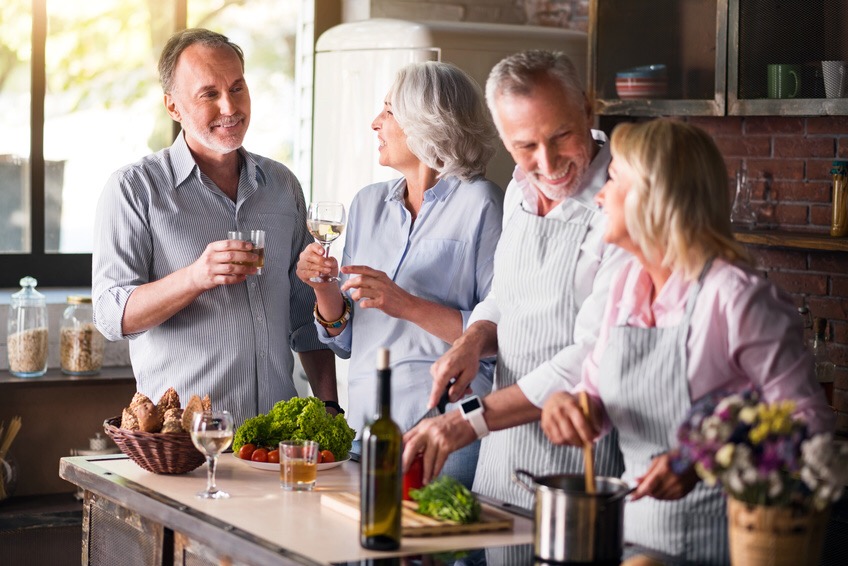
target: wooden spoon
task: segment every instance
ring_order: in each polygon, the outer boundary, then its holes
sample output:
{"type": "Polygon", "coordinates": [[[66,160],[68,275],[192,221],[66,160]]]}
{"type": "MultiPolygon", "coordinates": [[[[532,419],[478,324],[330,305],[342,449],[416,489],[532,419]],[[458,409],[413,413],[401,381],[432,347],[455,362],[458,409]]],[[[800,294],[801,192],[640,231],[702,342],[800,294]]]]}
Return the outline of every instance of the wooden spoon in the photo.
{"type": "MultiPolygon", "coordinates": [[[[584,461],[585,489],[587,494],[596,494],[596,489],[593,456],[593,442],[586,442],[583,447],[584,453],[584,461]]],[[[590,417],[590,413],[589,400],[586,391],[580,393],[580,403],[584,415],[589,421],[590,417]]]]}

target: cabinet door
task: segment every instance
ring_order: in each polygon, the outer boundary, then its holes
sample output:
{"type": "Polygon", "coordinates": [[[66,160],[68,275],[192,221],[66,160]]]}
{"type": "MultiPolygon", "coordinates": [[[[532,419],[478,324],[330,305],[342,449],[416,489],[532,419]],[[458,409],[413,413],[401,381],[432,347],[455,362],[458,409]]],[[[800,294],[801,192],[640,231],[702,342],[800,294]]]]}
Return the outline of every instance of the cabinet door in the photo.
{"type": "Polygon", "coordinates": [[[652,0],[648,2],[635,2],[631,0],[592,0],[590,7],[590,46],[589,93],[594,101],[596,114],[645,116],[668,115],[725,115],[727,34],[727,0],[652,0]],[[665,82],[660,78],[662,66],[665,70],[665,82]]]}
{"type": "Polygon", "coordinates": [[[848,114],[848,36],[848,4],[843,0],[729,0],[728,103],[728,115],[823,115],[848,114]],[[845,68],[836,67],[837,76],[828,75],[828,79],[846,83],[825,89],[822,61],[845,62],[845,68]],[[769,65],[781,65],[780,73],[790,73],[782,89],[777,87],[778,69],[772,68],[772,87],[769,86],[769,65]],[[800,83],[796,89],[795,79],[800,83]]]}

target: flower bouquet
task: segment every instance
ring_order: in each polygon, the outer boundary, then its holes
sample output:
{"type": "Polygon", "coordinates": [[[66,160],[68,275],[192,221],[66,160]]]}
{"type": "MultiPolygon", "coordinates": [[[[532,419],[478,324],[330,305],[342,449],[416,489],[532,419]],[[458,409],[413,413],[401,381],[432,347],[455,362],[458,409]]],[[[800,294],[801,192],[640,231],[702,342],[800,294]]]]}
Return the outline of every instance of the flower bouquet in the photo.
{"type": "Polygon", "coordinates": [[[848,480],[848,447],[837,448],[830,433],[810,437],[805,422],[792,417],[794,402],[765,403],[758,389],[751,389],[739,393],[709,396],[695,404],[678,431],[679,447],[672,462],[677,473],[692,466],[707,485],[721,485],[729,497],[728,507],[729,533],[732,562],[740,564],[818,564],[830,504],[839,498],[848,480]]]}

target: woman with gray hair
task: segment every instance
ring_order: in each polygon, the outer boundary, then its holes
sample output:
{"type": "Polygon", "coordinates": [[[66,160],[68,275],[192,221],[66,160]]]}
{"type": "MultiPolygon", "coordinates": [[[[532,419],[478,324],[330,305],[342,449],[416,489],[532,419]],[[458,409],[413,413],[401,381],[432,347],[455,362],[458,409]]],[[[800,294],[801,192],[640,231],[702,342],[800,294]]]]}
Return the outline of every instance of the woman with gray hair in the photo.
{"type": "MultiPolygon", "coordinates": [[[[377,133],[380,164],[395,169],[402,175],[399,179],[374,184],[361,189],[351,204],[341,271],[342,287],[333,282],[312,282],[312,277],[334,275],[339,271],[336,259],[324,256],[320,244],[309,245],[300,256],[297,275],[314,289],[317,300],[315,318],[320,338],[342,358],[349,358],[349,424],[359,432],[375,411],[376,387],[374,368],[378,348],[390,348],[392,361],[392,415],[404,431],[412,427],[426,411],[431,384],[430,366],[461,335],[473,308],[488,294],[492,282],[494,252],[501,232],[503,191],[482,175],[493,153],[496,134],[479,86],[461,70],[447,63],[427,62],[408,65],[400,70],[371,128],[377,133]]],[[[474,477],[479,441],[452,455],[443,471],[470,487],[474,477]]],[[[471,388],[480,395],[490,392],[494,363],[482,362],[471,388]]]]}

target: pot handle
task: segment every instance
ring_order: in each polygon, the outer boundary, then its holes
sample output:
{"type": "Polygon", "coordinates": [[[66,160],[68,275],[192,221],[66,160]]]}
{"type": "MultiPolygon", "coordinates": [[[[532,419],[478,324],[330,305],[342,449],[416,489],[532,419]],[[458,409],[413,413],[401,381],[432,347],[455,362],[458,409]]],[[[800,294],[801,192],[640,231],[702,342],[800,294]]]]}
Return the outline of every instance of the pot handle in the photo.
{"type": "Polygon", "coordinates": [[[602,505],[606,505],[610,503],[613,503],[631,494],[636,489],[637,485],[635,485],[625,490],[619,492],[603,500],[602,505]]]}
{"type": "Polygon", "coordinates": [[[535,493],[535,489],[532,484],[533,480],[533,475],[527,471],[522,469],[517,469],[513,471],[512,478],[513,482],[517,483],[531,493],[535,493]],[[529,484],[522,479],[521,476],[525,476],[531,480],[531,484],[529,484]]]}

